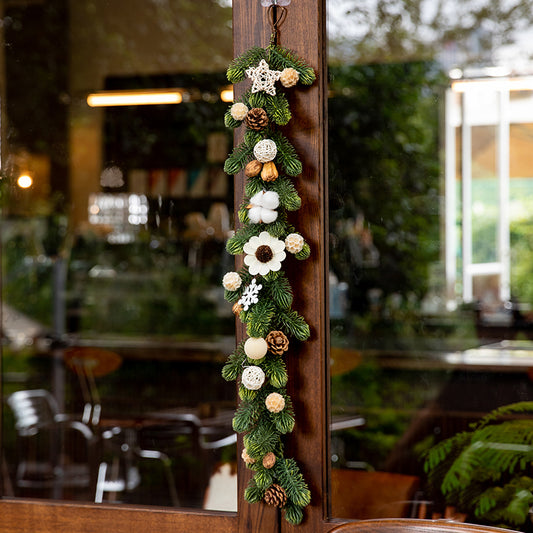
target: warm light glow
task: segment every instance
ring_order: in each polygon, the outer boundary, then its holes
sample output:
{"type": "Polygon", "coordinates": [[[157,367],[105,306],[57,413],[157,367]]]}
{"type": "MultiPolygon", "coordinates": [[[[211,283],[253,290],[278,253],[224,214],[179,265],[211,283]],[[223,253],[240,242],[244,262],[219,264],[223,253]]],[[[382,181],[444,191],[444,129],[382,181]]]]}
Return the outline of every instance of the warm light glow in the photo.
{"type": "Polygon", "coordinates": [[[169,89],[159,90],[155,89],[153,90],[119,91],[111,91],[89,94],[87,98],[87,104],[92,107],[115,106],[142,105],[175,104],[181,103],[183,98],[181,92],[175,89],[169,89]]]}
{"type": "Polygon", "coordinates": [[[451,87],[454,92],[462,93],[468,90],[476,89],[477,90],[484,88],[491,90],[525,91],[529,91],[533,90],[533,77],[526,77],[524,78],[487,79],[467,80],[457,81],[452,83],[451,87]]]}
{"type": "Polygon", "coordinates": [[[233,102],[234,95],[233,94],[233,88],[229,88],[223,89],[220,93],[220,97],[223,102],[233,102]]]}
{"type": "Polygon", "coordinates": [[[31,176],[27,174],[23,174],[21,175],[20,175],[17,181],[18,186],[24,189],[30,188],[33,183],[33,180],[31,176]]]}

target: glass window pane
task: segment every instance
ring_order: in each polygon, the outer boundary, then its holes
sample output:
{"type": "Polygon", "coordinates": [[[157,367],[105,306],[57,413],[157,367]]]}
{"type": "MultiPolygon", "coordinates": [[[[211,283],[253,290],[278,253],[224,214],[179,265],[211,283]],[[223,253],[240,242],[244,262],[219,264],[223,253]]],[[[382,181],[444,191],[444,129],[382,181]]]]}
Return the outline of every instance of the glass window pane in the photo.
{"type": "Polygon", "coordinates": [[[7,496],[45,498],[236,510],[235,435],[231,427],[235,390],[220,377],[221,367],[234,345],[234,318],[223,302],[222,274],[233,266],[223,247],[233,224],[233,184],[221,167],[233,141],[222,123],[227,104],[220,95],[227,86],[225,69],[232,56],[231,7],[221,0],[193,3],[138,0],[3,2],[1,186],[3,390],[5,397],[3,424],[3,463],[9,476],[7,496]],[[90,99],[105,94],[112,97],[168,96],[170,101],[146,106],[140,100],[102,104],[90,99]]]}
{"type": "Polygon", "coordinates": [[[533,402],[533,390],[530,370],[533,360],[533,320],[531,294],[531,130],[533,107],[531,96],[531,2],[500,3],[487,10],[480,2],[382,1],[328,0],[330,96],[329,101],[329,175],[332,468],[331,515],[359,519],[390,517],[445,518],[528,530],[530,503],[511,517],[509,511],[522,498],[533,503],[533,485],[529,480],[529,460],[520,463],[531,443],[533,402]]]}

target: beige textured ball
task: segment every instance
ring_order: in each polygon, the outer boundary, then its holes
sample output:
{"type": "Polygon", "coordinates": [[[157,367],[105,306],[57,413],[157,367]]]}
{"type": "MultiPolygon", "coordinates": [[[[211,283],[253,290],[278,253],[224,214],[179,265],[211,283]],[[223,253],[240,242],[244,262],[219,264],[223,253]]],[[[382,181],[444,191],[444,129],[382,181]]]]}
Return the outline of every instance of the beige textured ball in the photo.
{"type": "Polygon", "coordinates": [[[295,233],[291,233],[286,237],[285,242],[285,246],[287,251],[294,254],[299,253],[303,248],[305,242],[303,237],[299,234],[295,233]]]}
{"type": "Polygon", "coordinates": [[[279,413],[284,409],[285,405],[285,398],[280,394],[275,392],[268,395],[265,400],[265,404],[268,410],[273,413],[279,413]]]}
{"type": "Polygon", "coordinates": [[[283,86],[287,88],[291,87],[297,84],[299,80],[299,73],[295,69],[291,68],[285,68],[282,72],[280,77],[280,81],[283,86]]]}
{"type": "Polygon", "coordinates": [[[241,456],[243,460],[246,464],[253,464],[257,461],[256,460],[249,456],[245,447],[242,452],[241,456]]]}
{"type": "Polygon", "coordinates": [[[244,120],[248,112],[248,109],[246,105],[242,103],[238,102],[233,104],[230,111],[231,115],[235,120],[240,121],[244,120]]]}
{"type": "Polygon", "coordinates": [[[241,287],[242,281],[240,275],[236,272],[229,272],[224,275],[222,283],[224,288],[229,291],[234,291],[241,287]]]}
{"type": "Polygon", "coordinates": [[[249,390],[256,390],[260,389],[263,384],[265,380],[265,373],[260,367],[256,366],[251,366],[244,369],[242,375],[242,382],[243,386],[249,390]]]}
{"type": "Polygon", "coordinates": [[[257,143],[254,147],[254,156],[259,162],[264,163],[271,161],[276,157],[277,153],[277,147],[274,141],[270,139],[263,139],[257,143]]]}
{"type": "Polygon", "coordinates": [[[257,360],[262,359],[266,354],[268,350],[268,345],[265,339],[259,337],[259,338],[250,337],[246,341],[244,345],[244,349],[245,353],[250,359],[257,360]]]}

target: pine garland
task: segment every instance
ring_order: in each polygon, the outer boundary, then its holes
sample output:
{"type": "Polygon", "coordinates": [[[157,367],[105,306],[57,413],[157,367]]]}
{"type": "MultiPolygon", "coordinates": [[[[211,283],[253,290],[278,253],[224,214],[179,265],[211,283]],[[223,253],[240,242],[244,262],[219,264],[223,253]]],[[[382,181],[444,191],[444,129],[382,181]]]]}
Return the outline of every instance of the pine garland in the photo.
{"type": "Polygon", "coordinates": [[[286,520],[292,524],[299,524],[303,518],[303,508],[310,503],[310,492],[295,460],[285,458],[281,436],[294,430],[295,418],[291,399],[287,393],[288,376],[285,357],[291,357],[289,343],[308,340],[310,333],[309,324],[292,308],[293,293],[289,280],[281,268],[288,254],[300,260],[308,258],[311,252],[309,245],[288,221],[286,212],[300,209],[302,201],[293,182],[302,172],[302,165],[294,147],[278,128],[287,124],[291,118],[290,103],[281,89],[291,87],[298,81],[310,85],[315,79],[314,70],[289,50],[272,43],[267,49],[254,47],[232,61],[227,72],[228,81],[238,83],[249,77],[253,85],[225,112],[224,121],[228,128],[246,127],[243,140],[227,158],[224,167],[226,173],[235,174],[244,169],[247,177],[243,201],[237,213],[242,225],[226,243],[226,250],[233,255],[245,254],[244,265],[240,272],[227,273],[224,278],[225,297],[246,327],[248,339],[240,343],[228,359],[222,371],[223,379],[239,381],[240,404],[233,419],[233,429],[242,434],[245,448],[243,459],[254,475],[245,491],[245,499],[250,503],[267,502],[283,507],[286,520]],[[255,381],[248,383],[243,374],[246,368],[265,377],[258,389],[255,381]],[[245,120],[250,109],[254,109],[253,119],[245,120]],[[272,491],[281,497],[271,498],[272,491]]]}

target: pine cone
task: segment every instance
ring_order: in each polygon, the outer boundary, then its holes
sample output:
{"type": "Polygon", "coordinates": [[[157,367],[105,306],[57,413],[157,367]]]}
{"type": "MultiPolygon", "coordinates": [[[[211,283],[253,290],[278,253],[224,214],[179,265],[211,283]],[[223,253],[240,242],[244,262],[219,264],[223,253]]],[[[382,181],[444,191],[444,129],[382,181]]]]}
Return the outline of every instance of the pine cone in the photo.
{"type": "Polygon", "coordinates": [[[237,302],[237,303],[234,304],[232,308],[233,313],[238,317],[242,311],[243,310],[243,306],[237,302]]]}
{"type": "Polygon", "coordinates": [[[286,505],[287,501],[287,495],[284,489],[280,485],[276,484],[272,484],[265,492],[264,500],[268,505],[272,505],[277,507],[282,508],[286,505]]]}
{"type": "Polygon", "coordinates": [[[245,121],[248,128],[255,131],[259,131],[263,129],[268,125],[269,121],[267,114],[264,109],[260,108],[253,108],[247,113],[245,121]]]}
{"type": "Polygon", "coordinates": [[[288,350],[289,345],[289,341],[283,332],[279,331],[272,331],[267,335],[266,339],[265,339],[268,345],[268,349],[275,355],[281,355],[288,350]]]}

